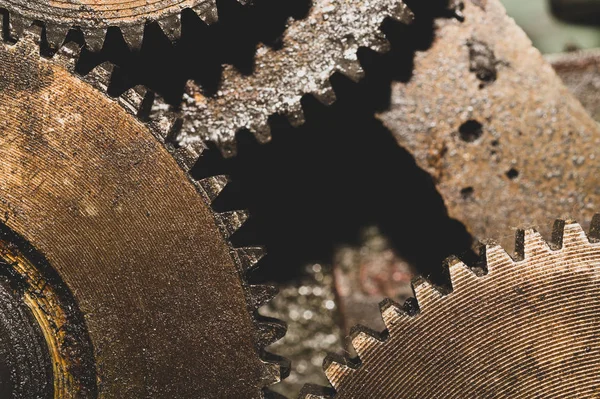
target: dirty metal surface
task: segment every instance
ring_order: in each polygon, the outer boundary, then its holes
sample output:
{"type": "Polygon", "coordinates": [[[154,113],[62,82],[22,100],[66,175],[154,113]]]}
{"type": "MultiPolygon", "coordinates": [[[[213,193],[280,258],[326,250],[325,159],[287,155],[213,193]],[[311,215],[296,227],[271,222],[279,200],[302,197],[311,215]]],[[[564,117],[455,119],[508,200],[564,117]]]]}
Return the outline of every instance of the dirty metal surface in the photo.
{"type": "Polygon", "coordinates": [[[193,81],[188,83],[181,108],[184,120],[183,128],[177,138],[180,144],[210,140],[219,143],[224,155],[233,155],[236,150],[234,140],[237,130],[244,128],[253,132],[259,141],[264,142],[271,138],[267,118],[276,113],[287,116],[293,125],[303,123],[304,117],[300,100],[304,94],[313,94],[329,105],[335,98],[329,79],[334,72],[339,72],[356,80],[364,73],[357,58],[358,47],[368,47],[377,51],[384,51],[389,44],[380,30],[381,23],[388,17],[404,21],[411,20],[411,13],[400,0],[315,0],[307,18],[291,22],[282,39],[282,48],[274,49],[263,45],[258,48],[255,59],[255,71],[247,77],[231,66],[226,66],[222,73],[221,86],[214,96],[204,96],[201,89],[193,81]]]}
{"type": "Polygon", "coordinates": [[[591,116],[598,122],[600,122],[600,49],[595,49],[566,53],[549,55],[545,57],[551,64],[558,75],[571,92],[582,104],[591,116]]]}
{"type": "Polygon", "coordinates": [[[215,21],[217,17],[216,1],[213,0],[93,0],[0,0],[0,8],[7,10],[9,14],[11,35],[15,38],[21,37],[23,30],[36,21],[44,23],[49,42],[56,48],[60,46],[70,28],[78,27],[83,31],[88,45],[95,50],[100,50],[104,42],[106,32],[109,27],[116,27],[120,29],[126,42],[133,48],[140,48],[145,24],[149,22],[157,22],[165,33],[172,39],[179,38],[181,30],[181,12],[188,8],[192,9],[204,20],[209,23],[215,21]]]}
{"type": "Polygon", "coordinates": [[[600,128],[562,83],[551,67],[531,44],[523,31],[507,16],[498,0],[483,2],[465,1],[465,21],[438,20],[435,40],[431,48],[416,55],[414,73],[409,83],[394,83],[390,108],[377,116],[395,136],[400,145],[412,153],[418,165],[430,174],[445,202],[449,215],[463,223],[475,238],[497,237],[507,249],[512,245],[512,230],[518,226],[538,226],[545,235],[548,221],[557,216],[589,220],[600,204],[600,155],[597,148],[600,143],[600,128]]]}
{"type": "MultiPolygon", "coordinates": [[[[215,213],[209,205],[227,182],[221,176],[194,182],[186,173],[194,157],[185,150],[162,145],[170,125],[166,120],[142,123],[131,114],[143,114],[146,105],[138,91],[130,91],[115,101],[96,88],[105,85],[108,74],[101,66],[82,80],[73,74],[74,47],[65,47],[52,59],[40,58],[35,39],[39,39],[39,29],[14,45],[0,44],[0,112],[3,135],[0,139],[0,212],[4,226],[41,254],[79,308],[88,335],[93,349],[90,372],[97,376],[92,383],[100,398],[176,397],[181,398],[262,398],[265,386],[280,380],[280,365],[262,360],[263,348],[280,337],[285,330],[275,321],[259,322],[255,309],[273,296],[267,286],[251,286],[244,281],[247,272],[261,256],[258,249],[232,247],[227,238],[246,220],[244,212],[215,213]]],[[[73,397],[80,397],[83,387],[71,386],[73,397]]]]}
{"type": "MultiPolygon", "coordinates": [[[[600,341],[597,332],[600,327],[600,286],[596,283],[600,265],[599,216],[593,220],[589,238],[577,222],[555,223],[554,243],[550,245],[534,230],[522,230],[517,234],[515,259],[511,258],[497,243],[485,246],[485,271],[471,269],[456,258],[449,260],[448,266],[453,292],[443,294],[424,280],[412,283],[417,301],[405,309],[390,301],[383,304],[381,310],[386,329],[383,335],[358,327],[351,334],[353,345],[360,358],[360,366],[354,366],[346,359],[329,358],[324,363],[325,372],[336,391],[335,398],[406,398],[507,397],[516,398],[547,397],[593,397],[598,394],[597,377],[600,366],[600,341]]],[[[306,393],[305,398],[319,398],[325,395],[306,393]]]]}

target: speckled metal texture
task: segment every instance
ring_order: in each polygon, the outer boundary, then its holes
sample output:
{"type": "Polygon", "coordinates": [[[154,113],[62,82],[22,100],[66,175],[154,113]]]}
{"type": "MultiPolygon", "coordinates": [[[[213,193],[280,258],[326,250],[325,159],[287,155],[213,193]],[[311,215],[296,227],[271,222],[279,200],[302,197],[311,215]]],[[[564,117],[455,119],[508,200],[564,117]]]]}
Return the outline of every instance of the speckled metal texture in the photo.
{"type": "Polygon", "coordinates": [[[216,0],[136,0],[130,1],[116,0],[0,0],[0,8],[8,10],[11,24],[11,29],[13,36],[20,37],[24,29],[28,27],[35,20],[45,24],[49,43],[56,47],[60,46],[70,28],[80,27],[85,35],[87,44],[95,50],[99,50],[103,44],[107,28],[116,27],[121,30],[126,41],[132,48],[138,48],[142,40],[145,24],[149,22],[157,22],[166,34],[173,39],[178,39],[181,30],[180,21],[181,12],[188,8],[192,9],[204,20],[209,23],[217,20],[216,0]]]}
{"type": "Polygon", "coordinates": [[[353,345],[360,359],[360,366],[354,366],[347,360],[329,358],[324,364],[325,371],[336,392],[335,399],[388,398],[551,398],[594,397],[598,395],[598,373],[600,369],[600,287],[598,280],[600,265],[599,218],[596,217],[589,238],[576,222],[558,222],[555,226],[554,243],[549,246],[535,230],[520,231],[517,235],[516,258],[512,258],[497,244],[488,244],[485,248],[485,274],[478,268],[475,272],[457,259],[449,259],[448,266],[453,291],[443,294],[423,279],[412,283],[416,301],[411,309],[389,301],[382,304],[381,309],[386,331],[381,335],[357,326],[351,335],[353,345]]]}
{"type": "Polygon", "coordinates": [[[545,57],[551,64],[560,78],[573,94],[582,104],[590,115],[598,122],[600,122],[600,50],[594,49],[592,50],[584,50],[573,52],[549,55],[545,57]]]}
{"type": "Polygon", "coordinates": [[[531,44],[523,31],[509,18],[498,0],[489,0],[485,3],[466,1],[464,11],[465,19],[463,23],[453,20],[438,20],[435,42],[430,49],[416,54],[414,73],[410,82],[393,84],[390,109],[377,116],[393,134],[400,145],[412,153],[417,164],[431,175],[451,217],[463,223],[476,238],[498,237],[503,246],[510,246],[513,230],[517,225],[537,226],[546,234],[548,223],[556,217],[590,220],[594,211],[600,208],[600,166],[600,128],[562,83],[551,67],[531,44]]]}
{"type": "Polygon", "coordinates": [[[105,88],[107,73],[103,66],[81,79],[72,74],[76,48],[65,47],[52,59],[40,58],[38,46],[31,40],[39,37],[39,29],[14,45],[0,44],[0,62],[3,73],[0,83],[0,109],[2,132],[0,143],[0,208],[4,224],[41,253],[72,293],[82,313],[93,346],[99,398],[135,398],[158,397],[189,398],[263,398],[265,386],[280,380],[280,364],[263,360],[264,347],[281,337],[285,328],[273,320],[259,320],[256,309],[272,297],[273,291],[263,286],[250,286],[244,278],[262,254],[258,248],[233,248],[227,239],[247,218],[244,212],[215,213],[209,205],[226,183],[223,176],[194,181],[186,174],[195,154],[163,143],[173,120],[141,122],[130,113],[144,117],[145,92],[133,90],[113,100],[96,88],[105,88]]]}
{"type": "Polygon", "coordinates": [[[184,121],[183,128],[177,139],[180,144],[208,140],[220,143],[224,155],[233,155],[236,150],[234,141],[235,133],[242,128],[251,130],[261,142],[267,141],[271,138],[267,121],[270,116],[277,113],[287,116],[293,124],[302,124],[304,119],[300,100],[304,94],[313,94],[326,103],[331,103],[335,97],[328,78],[337,71],[357,80],[363,73],[357,58],[358,47],[368,47],[377,51],[384,51],[389,45],[379,27],[384,19],[390,17],[405,21],[411,20],[411,13],[400,0],[315,0],[307,18],[291,22],[282,39],[283,46],[280,50],[262,46],[257,50],[254,71],[250,76],[245,76],[229,65],[222,72],[222,84],[214,96],[206,97],[194,82],[188,83],[182,106],[184,121]]]}

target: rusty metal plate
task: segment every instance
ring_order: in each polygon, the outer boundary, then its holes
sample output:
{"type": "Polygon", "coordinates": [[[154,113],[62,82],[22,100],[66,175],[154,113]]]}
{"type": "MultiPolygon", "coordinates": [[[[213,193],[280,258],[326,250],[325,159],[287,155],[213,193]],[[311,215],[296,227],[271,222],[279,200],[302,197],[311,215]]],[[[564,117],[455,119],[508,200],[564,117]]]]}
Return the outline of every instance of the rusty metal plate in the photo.
{"type": "Polygon", "coordinates": [[[418,165],[430,174],[445,202],[450,216],[462,222],[476,238],[498,237],[504,247],[512,245],[512,230],[518,226],[537,226],[546,235],[548,222],[556,216],[589,221],[594,211],[600,207],[600,155],[597,150],[600,143],[600,128],[570,93],[526,36],[506,14],[498,0],[464,2],[465,21],[438,20],[435,41],[430,49],[416,54],[414,73],[409,83],[394,83],[390,109],[377,116],[394,135],[400,145],[412,153],[418,165]]]}
{"type": "MultiPolygon", "coordinates": [[[[175,397],[180,398],[262,398],[264,387],[279,380],[279,365],[261,360],[264,346],[281,336],[272,323],[260,324],[254,310],[272,295],[263,286],[250,286],[244,281],[247,270],[260,258],[260,250],[232,247],[226,238],[246,219],[244,213],[215,214],[209,204],[226,182],[220,176],[194,183],[186,173],[186,151],[162,145],[165,122],[144,124],[127,111],[142,112],[144,101],[134,91],[115,101],[92,86],[101,86],[106,73],[101,69],[86,77],[89,84],[72,74],[67,48],[52,60],[39,57],[39,47],[26,37],[13,46],[1,43],[0,111],[2,134],[0,138],[0,212],[4,226],[41,254],[80,310],[87,334],[93,348],[91,373],[96,375],[91,391],[96,390],[99,398],[175,397]]],[[[41,292],[37,297],[38,308],[56,310],[41,292]]],[[[45,334],[55,334],[52,326],[40,325],[45,334]]],[[[84,392],[73,386],[74,398],[84,392]]],[[[55,397],[69,397],[55,392],[55,397]]]]}
{"type": "MultiPolygon", "coordinates": [[[[451,260],[448,265],[453,291],[445,295],[424,281],[414,281],[413,287],[418,307],[409,310],[391,302],[382,304],[382,316],[387,329],[383,336],[359,327],[351,335],[353,345],[360,358],[360,366],[352,365],[349,360],[329,358],[324,365],[327,376],[336,390],[335,398],[446,398],[467,397],[472,398],[593,397],[598,395],[597,375],[600,369],[600,341],[597,332],[600,327],[600,286],[597,281],[600,268],[599,217],[596,217],[589,238],[576,222],[556,223],[554,237],[558,240],[550,247],[534,229],[517,233],[517,258],[513,259],[497,244],[488,244],[485,249],[485,273],[473,271],[457,259],[451,260]]],[[[324,397],[317,393],[306,393],[305,398],[324,397]]]]}

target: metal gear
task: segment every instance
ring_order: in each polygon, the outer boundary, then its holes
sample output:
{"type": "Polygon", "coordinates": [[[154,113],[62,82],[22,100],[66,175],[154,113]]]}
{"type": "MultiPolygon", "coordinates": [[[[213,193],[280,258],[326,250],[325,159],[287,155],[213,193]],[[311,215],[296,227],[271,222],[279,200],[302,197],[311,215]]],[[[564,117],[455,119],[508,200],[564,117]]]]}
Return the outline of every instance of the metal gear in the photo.
{"type": "Polygon", "coordinates": [[[2,132],[0,143],[0,213],[3,217],[0,238],[0,306],[11,309],[11,317],[0,320],[2,367],[11,377],[0,384],[1,397],[110,398],[174,397],[179,398],[263,398],[267,386],[279,381],[286,370],[285,361],[263,351],[286,332],[280,321],[261,317],[256,310],[274,295],[272,287],[250,285],[245,278],[263,254],[261,248],[234,248],[227,239],[248,218],[244,212],[215,213],[210,205],[228,181],[223,175],[195,181],[186,173],[198,155],[189,148],[176,148],[164,141],[174,124],[172,119],[147,120],[153,96],[139,87],[114,100],[104,94],[110,73],[102,65],[84,77],[74,76],[74,59],[80,49],[67,44],[52,59],[40,58],[37,42],[42,31],[35,29],[13,45],[0,43],[0,109],[2,132]]]}
{"type": "Polygon", "coordinates": [[[358,79],[364,74],[356,54],[360,47],[368,47],[377,51],[385,51],[389,44],[380,30],[381,23],[388,17],[407,22],[411,20],[412,14],[405,4],[398,0],[315,0],[307,18],[290,23],[282,39],[283,47],[278,49],[261,46],[257,51],[255,59],[255,71],[248,77],[229,65],[223,70],[221,86],[215,96],[205,96],[194,82],[188,82],[181,109],[184,120],[182,131],[175,138],[180,145],[206,141],[217,142],[225,156],[233,156],[236,151],[234,140],[236,131],[247,128],[254,133],[260,142],[268,141],[270,137],[268,118],[275,113],[287,116],[292,124],[297,125],[305,122],[300,99],[306,94],[312,94],[328,105],[336,99],[329,79],[337,71],[353,79],[358,79]]]}
{"type": "MultiPolygon", "coordinates": [[[[597,373],[600,366],[600,339],[597,332],[600,327],[600,286],[597,282],[600,265],[600,215],[595,216],[588,238],[578,223],[558,221],[555,225],[553,242],[549,244],[533,229],[518,232],[516,238],[516,258],[511,258],[499,245],[491,243],[485,246],[484,262],[473,270],[457,259],[448,259],[447,266],[453,289],[451,293],[443,293],[424,280],[417,279],[412,285],[417,302],[409,302],[404,307],[388,301],[381,304],[381,313],[387,329],[382,335],[358,326],[351,334],[352,344],[360,358],[359,366],[350,360],[330,357],[324,363],[325,373],[336,391],[335,398],[448,398],[463,397],[492,398],[542,398],[593,397],[598,395],[597,373]]],[[[312,399],[328,397],[321,391],[308,387],[302,397],[312,399]]]]}
{"type": "Polygon", "coordinates": [[[76,27],[82,30],[88,46],[97,52],[102,48],[108,27],[114,27],[119,28],[125,40],[131,48],[138,49],[141,44],[146,23],[157,22],[163,31],[170,39],[175,40],[179,38],[181,31],[181,12],[185,9],[193,9],[199,17],[207,23],[211,23],[217,20],[217,9],[215,0],[138,0],[131,1],[119,0],[82,0],[0,0],[0,9],[8,10],[11,36],[16,39],[21,37],[24,30],[35,21],[40,22],[45,26],[47,40],[52,47],[57,48],[62,44],[69,30],[76,27]]]}

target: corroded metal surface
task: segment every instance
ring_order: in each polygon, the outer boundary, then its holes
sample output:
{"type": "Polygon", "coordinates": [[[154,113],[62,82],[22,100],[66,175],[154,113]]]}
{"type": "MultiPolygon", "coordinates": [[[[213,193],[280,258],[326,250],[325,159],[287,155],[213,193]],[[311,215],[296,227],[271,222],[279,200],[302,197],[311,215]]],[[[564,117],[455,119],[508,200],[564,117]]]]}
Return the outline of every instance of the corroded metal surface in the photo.
{"type": "Polygon", "coordinates": [[[303,94],[314,94],[326,103],[331,103],[335,98],[329,79],[334,72],[338,71],[354,79],[360,78],[363,72],[357,58],[358,47],[368,47],[378,51],[386,50],[388,43],[380,29],[381,22],[390,17],[405,21],[411,20],[411,13],[400,0],[315,0],[307,18],[291,22],[282,39],[283,46],[280,50],[262,46],[256,52],[254,72],[247,77],[231,66],[225,67],[222,76],[222,83],[215,96],[205,97],[200,88],[193,82],[188,83],[182,106],[184,121],[183,130],[176,139],[182,144],[209,140],[219,143],[225,155],[233,155],[236,149],[234,141],[235,133],[242,128],[250,129],[261,142],[269,140],[270,134],[267,119],[276,112],[287,116],[294,125],[305,121],[300,101],[303,94]]]}
{"type": "Polygon", "coordinates": [[[259,320],[255,310],[274,294],[268,287],[247,285],[245,275],[260,257],[260,249],[233,248],[227,239],[247,217],[241,212],[214,213],[209,205],[227,182],[221,176],[195,182],[186,174],[195,154],[163,144],[172,123],[165,119],[144,124],[130,114],[142,115],[146,108],[143,93],[131,90],[115,101],[101,92],[108,74],[102,66],[82,80],[73,75],[72,47],[65,48],[51,60],[41,58],[35,40],[38,30],[15,45],[0,44],[0,63],[4,74],[0,80],[0,109],[2,133],[0,140],[0,211],[5,225],[40,253],[74,298],[82,314],[92,344],[98,396],[102,398],[182,397],[199,398],[262,398],[264,386],[280,380],[280,365],[260,359],[265,346],[280,338],[285,328],[273,320],[259,320]]]}
{"type": "Polygon", "coordinates": [[[596,49],[567,53],[549,55],[545,57],[551,64],[558,75],[573,94],[582,104],[590,115],[598,122],[600,122],[600,50],[596,49]]]}
{"type": "Polygon", "coordinates": [[[547,234],[547,222],[556,216],[589,220],[594,210],[600,208],[600,157],[597,150],[600,143],[600,128],[573,97],[538,51],[534,49],[524,33],[506,15],[498,0],[489,0],[484,3],[465,2],[465,21],[441,20],[437,22],[436,38],[430,50],[417,53],[413,78],[407,83],[394,83],[390,109],[380,114],[378,118],[391,130],[400,145],[412,153],[418,165],[431,174],[451,217],[463,222],[475,238],[498,237],[504,246],[511,245],[512,230],[519,225],[540,226],[542,232],[547,234]]]}
{"type": "Polygon", "coordinates": [[[0,0],[0,8],[5,9],[9,12],[11,33],[16,37],[20,37],[24,29],[28,27],[34,21],[39,21],[45,24],[48,40],[55,47],[60,47],[69,29],[76,27],[81,28],[85,35],[87,44],[95,50],[102,48],[108,27],[116,27],[120,29],[126,42],[133,48],[138,48],[141,43],[144,31],[144,27],[147,22],[157,22],[165,33],[173,39],[178,39],[181,30],[180,21],[181,12],[188,8],[193,9],[205,22],[213,22],[217,17],[217,9],[215,0],[136,0],[130,1],[115,0],[0,0]]]}
{"type": "MultiPolygon", "coordinates": [[[[552,398],[593,397],[598,394],[597,378],[600,367],[600,339],[597,332],[600,327],[600,286],[597,282],[600,265],[600,217],[596,217],[589,238],[576,222],[560,222],[555,225],[554,243],[549,246],[535,230],[520,231],[517,235],[517,256],[514,260],[497,243],[485,246],[485,274],[481,268],[472,270],[457,259],[449,260],[448,266],[453,292],[443,294],[424,280],[413,282],[413,288],[416,300],[412,307],[402,307],[390,301],[381,305],[382,316],[387,329],[383,335],[358,327],[351,333],[353,345],[360,358],[360,366],[353,366],[349,360],[330,358],[324,362],[325,372],[336,391],[335,398],[419,398],[494,397],[527,398],[543,396],[552,398]]],[[[305,398],[326,397],[322,394],[305,392],[305,398]]]]}

